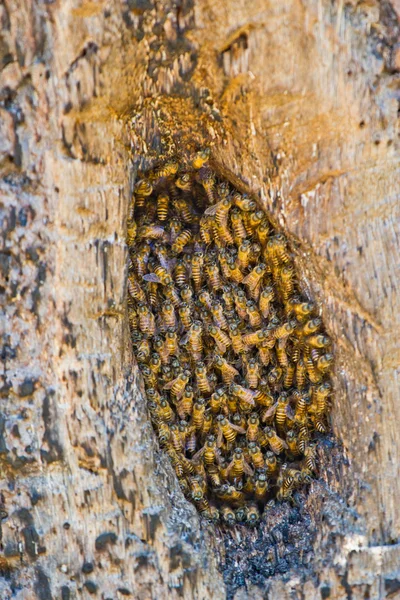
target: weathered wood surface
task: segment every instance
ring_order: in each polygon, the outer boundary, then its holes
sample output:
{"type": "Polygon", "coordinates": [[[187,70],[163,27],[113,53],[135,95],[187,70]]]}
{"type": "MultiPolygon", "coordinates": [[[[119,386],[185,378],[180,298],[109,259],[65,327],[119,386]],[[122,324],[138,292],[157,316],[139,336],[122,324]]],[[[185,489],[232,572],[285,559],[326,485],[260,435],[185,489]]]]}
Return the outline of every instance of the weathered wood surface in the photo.
{"type": "MultiPolygon", "coordinates": [[[[183,147],[202,140],[211,144],[214,160],[257,194],[279,224],[289,231],[309,290],[322,304],[324,319],[336,341],[337,356],[334,431],[344,448],[322,457],[322,481],[314,483],[305,507],[314,533],[313,570],[293,569],[258,584],[250,578],[235,598],[374,598],[395,597],[400,591],[399,414],[399,221],[399,2],[311,0],[154,2],[148,0],[36,3],[6,0],[1,6],[0,153],[3,239],[0,259],[5,314],[2,320],[1,487],[3,509],[0,596],[5,599],[100,598],[224,598],[226,591],[217,558],[230,553],[226,540],[201,526],[192,506],[183,499],[169,466],[156,448],[129,346],[125,314],[125,219],[134,176],[143,155],[153,160],[159,152],[160,136],[179,131],[183,147]]],[[[242,562],[250,543],[251,535],[241,550],[242,562]]]]}

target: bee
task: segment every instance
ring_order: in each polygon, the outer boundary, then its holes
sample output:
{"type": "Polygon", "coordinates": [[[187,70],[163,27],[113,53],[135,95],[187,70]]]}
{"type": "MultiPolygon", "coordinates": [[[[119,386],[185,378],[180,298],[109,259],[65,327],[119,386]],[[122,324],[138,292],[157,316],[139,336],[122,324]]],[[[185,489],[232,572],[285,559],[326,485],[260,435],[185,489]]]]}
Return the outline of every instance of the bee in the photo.
{"type": "Polygon", "coordinates": [[[174,206],[179,216],[183,222],[191,224],[194,220],[194,216],[190,206],[187,201],[183,198],[175,198],[174,201],[174,206]]]}
{"type": "Polygon", "coordinates": [[[248,300],[246,304],[246,310],[249,321],[251,327],[259,327],[262,323],[261,315],[260,314],[255,304],[252,300],[248,300]]]}
{"type": "Polygon", "coordinates": [[[298,446],[298,436],[295,430],[289,430],[286,435],[286,442],[288,446],[288,449],[290,453],[293,457],[297,456],[300,454],[298,446]]]}
{"type": "Polygon", "coordinates": [[[304,336],[310,336],[315,333],[319,330],[322,324],[322,320],[318,317],[316,318],[311,319],[304,323],[301,329],[301,335],[304,336]]]}
{"type": "Polygon", "coordinates": [[[192,303],[193,295],[193,291],[190,285],[189,284],[185,284],[180,291],[181,300],[189,305],[193,304],[192,303]]]}
{"type": "Polygon", "coordinates": [[[195,289],[197,292],[201,287],[202,275],[202,271],[204,260],[204,253],[200,250],[199,250],[193,254],[192,261],[192,277],[195,289]]]}
{"type": "Polygon", "coordinates": [[[191,327],[192,323],[192,318],[190,306],[185,302],[179,306],[178,311],[179,316],[183,325],[185,329],[189,329],[191,327]]]}
{"type": "Polygon", "coordinates": [[[214,191],[216,181],[215,174],[209,169],[202,167],[199,173],[197,178],[199,182],[203,187],[207,197],[209,204],[215,204],[214,191]]]}
{"type": "Polygon", "coordinates": [[[306,375],[306,365],[302,357],[297,363],[296,370],[296,384],[299,390],[301,390],[304,388],[306,375]]]}
{"type": "Polygon", "coordinates": [[[186,277],[187,275],[186,270],[186,266],[183,260],[178,260],[175,267],[174,274],[174,281],[178,287],[178,288],[182,288],[186,283],[186,277]]]}
{"type": "Polygon", "coordinates": [[[186,173],[176,179],[175,182],[176,187],[186,192],[190,192],[192,188],[192,181],[191,177],[189,173],[186,173]]]}
{"type": "Polygon", "coordinates": [[[177,290],[173,282],[172,282],[168,284],[163,288],[163,292],[166,299],[173,304],[174,308],[176,308],[180,305],[181,301],[181,299],[177,290]]]}
{"type": "Polygon", "coordinates": [[[313,303],[307,302],[303,302],[298,298],[292,297],[287,304],[287,307],[289,310],[294,312],[298,320],[301,322],[310,317],[311,314],[315,311],[315,307],[313,303]]]}
{"type": "Polygon", "coordinates": [[[142,332],[151,336],[155,335],[155,329],[156,329],[154,316],[143,302],[138,303],[138,307],[139,327],[142,332]]]}
{"type": "Polygon", "coordinates": [[[262,343],[265,338],[266,334],[264,329],[260,329],[250,333],[244,334],[242,338],[244,344],[248,346],[258,345],[262,343]]]}
{"type": "Polygon", "coordinates": [[[259,304],[259,308],[264,318],[268,318],[271,302],[275,301],[274,300],[274,291],[272,286],[268,286],[260,293],[259,304]]]}
{"type": "Polygon", "coordinates": [[[145,339],[142,339],[138,346],[136,355],[138,360],[138,362],[147,362],[150,356],[150,344],[148,339],[144,338],[145,339]]]}
{"type": "Polygon", "coordinates": [[[285,265],[280,272],[280,289],[284,302],[286,303],[293,293],[294,287],[294,270],[292,265],[285,265]]]}
{"type": "Polygon", "coordinates": [[[307,373],[309,380],[313,383],[318,383],[320,382],[322,378],[322,374],[317,370],[310,356],[308,359],[307,357],[305,364],[307,373]]]}
{"type": "Polygon", "coordinates": [[[172,177],[176,174],[179,168],[179,162],[176,160],[169,160],[163,165],[155,169],[150,175],[151,180],[157,181],[163,178],[167,178],[172,177]]]}
{"type": "Polygon", "coordinates": [[[156,225],[144,225],[138,229],[137,234],[137,239],[152,240],[157,240],[161,239],[165,237],[165,230],[163,227],[156,225]]]}
{"type": "Polygon", "coordinates": [[[195,477],[190,477],[189,483],[191,492],[191,496],[194,501],[197,502],[204,500],[204,490],[203,483],[201,479],[201,477],[193,476],[195,477]]]}
{"type": "Polygon", "coordinates": [[[205,409],[206,407],[204,398],[198,397],[194,403],[193,408],[192,419],[193,425],[197,431],[202,428],[204,421],[205,409]]]}
{"type": "Polygon", "coordinates": [[[203,216],[200,220],[200,236],[203,243],[208,245],[211,244],[212,240],[212,227],[211,220],[208,216],[203,216]]]}
{"type": "Polygon", "coordinates": [[[258,387],[258,383],[260,378],[260,366],[255,358],[250,358],[247,363],[246,374],[246,383],[250,389],[255,389],[258,387]]]}
{"type": "Polygon", "coordinates": [[[165,345],[163,351],[164,352],[168,352],[169,356],[176,355],[178,352],[178,342],[177,333],[175,329],[171,328],[166,333],[165,345]]]}
{"type": "Polygon", "coordinates": [[[175,414],[172,409],[170,405],[166,399],[161,399],[159,403],[159,418],[167,423],[171,423],[174,422],[175,418],[175,414]]]}
{"type": "Polygon", "coordinates": [[[292,363],[288,363],[287,367],[286,367],[284,376],[283,385],[285,389],[289,389],[293,386],[295,373],[296,371],[296,366],[292,363]]]}
{"type": "Polygon", "coordinates": [[[243,283],[251,290],[255,288],[259,284],[265,273],[267,268],[264,263],[260,263],[243,279],[243,283]]]}
{"type": "Polygon", "coordinates": [[[176,255],[180,254],[188,243],[191,241],[192,237],[192,233],[189,229],[185,229],[177,236],[171,247],[172,253],[176,255]]]}
{"type": "Polygon", "coordinates": [[[228,276],[227,274],[228,279],[229,279],[235,283],[240,283],[244,280],[244,276],[240,269],[235,262],[231,262],[233,263],[228,263],[228,276]]]}
{"type": "Polygon", "coordinates": [[[236,448],[233,453],[232,461],[230,463],[227,470],[228,474],[232,480],[242,477],[245,472],[248,475],[253,475],[253,471],[246,461],[243,454],[243,450],[240,448],[236,448]]]}
{"type": "Polygon", "coordinates": [[[249,442],[255,442],[258,440],[260,433],[260,429],[259,427],[260,421],[258,413],[253,412],[250,415],[247,422],[247,426],[246,437],[249,442]]]}
{"type": "Polygon", "coordinates": [[[214,320],[216,324],[219,328],[223,330],[227,330],[228,328],[228,324],[224,314],[222,305],[218,302],[214,302],[211,307],[211,313],[214,320]]]}
{"type": "Polygon", "coordinates": [[[222,289],[222,299],[227,310],[232,310],[234,307],[234,298],[232,292],[231,287],[227,285],[224,285],[222,289]]]}
{"type": "Polygon", "coordinates": [[[164,221],[166,220],[168,216],[169,204],[170,200],[168,194],[164,192],[158,195],[157,200],[157,217],[159,221],[164,221]]]}
{"type": "Polygon", "coordinates": [[[274,240],[274,247],[275,254],[278,258],[280,262],[285,264],[290,262],[290,256],[288,252],[287,245],[287,241],[284,235],[279,233],[275,235],[274,240]]]}
{"type": "Polygon", "coordinates": [[[312,348],[320,349],[327,348],[331,343],[331,341],[329,337],[324,335],[319,334],[317,335],[312,335],[306,338],[306,344],[312,348]]]}
{"type": "Polygon", "coordinates": [[[256,405],[255,404],[254,397],[254,393],[252,390],[245,388],[240,385],[235,383],[231,383],[229,390],[232,395],[237,397],[241,401],[252,406],[256,405]]]}
{"type": "Polygon", "coordinates": [[[229,334],[232,344],[232,349],[235,354],[240,354],[245,351],[245,345],[240,332],[236,324],[229,324],[229,334]]]}
{"type": "Polygon", "coordinates": [[[201,362],[197,362],[195,369],[195,373],[197,382],[198,389],[204,394],[211,394],[211,387],[207,375],[207,371],[206,367],[204,363],[200,361],[201,362]]]}
{"type": "Polygon", "coordinates": [[[161,318],[163,329],[175,328],[177,324],[177,321],[175,313],[173,304],[167,301],[161,307],[161,318]]]}
{"type": "Polygon", "coordinates": [[[228,349],[232,345],[231,340],[227,334],[220,328],[213,325],[209,325],[208,330],[209,335],[213,338],[216,343],[218,350],[222,355],[226,353],[228,349]]]}
{"type": "Polygon", "coordinates": [[[247,237],[247,233],[243,223],[243,221],[240,209],[235,207],[231,210],[230,214],[233,233],[234,242],[237,244],[241,244],[247,237]]]}
{"type": "Polygon", "coordinates": [[[202,336],[203,329],[201,321],[196,320],[192,324],[188,333],[187,341],[190,351],[192,357],[194,361],[200,360],[202,356],[203,347],[202,336]]]}
{"type": "Polygon", "coordinates": [[[316,365],[317,369],[324,375],[330,370],[333,362],[333,355],[330,353],[326,353],[319,358],[316,365]]]}
{"type": "Polygon", "coordinates": [[[269,485],[267,474],[262,472],[257,474],[255,481],[255,485],[254,496],[257,501],[263,501],[268,493],[269,485]]]}
{"type": "Polygon", "coordinates": [[[245,239],[241,244],[238,249],[238,254],[237,258],[238,266],[240,270],[244,270],[248,267],[250,259],[251,249],[251,244],[250,240],[245,239]]]}
{"type": "MultiPolygon", "coordinates": [[[[145,202],[145,198],[151,195],[153,188],[152,184],[147,180],[143,179],[138,181],[135,185],[134,189],[135,205],[136,210],[143,208],[145,202]]],[[[130,215],[131,219],[133,215],[133,210],[130,215]]]]}
{"type": "Polygon", "coordinates": [[[157,427],[158,429],[158,436],[159,442],[161,446],[165,446],[168,445],[171,439],[171,428],[165,423],[159,423],[157,427]]]}
{"type": "Polygon", "coordinates": [[[314,446],[308,446],[305,448],[304,453],[304,461],[305,469],[307,470],[307,474],[311,475],[316,472],[317,468],[316,461],[316,450],[314,446]]]}
{"type": "Polygon", "coordinates": [[[164,385],[164,390],[171,390],[171,394],[176,398],[180,400],[184,393],[186,386],[190,379],[191,374],[189,370],[185,370],[184,372],[180,374],[173,380],[164,385]]]}
{"type": "Polygon", "coordinates": [[[265,246],[268,240],[268,239],[270,232],[270,228],[268,223],[267,220],[263,220],[256,229],[256,232],[257,238],[261,246],[265,246]]]}
{"type": "Polygon", "coordinates": [[[237,312],[239,317],[244,320],[247,318],[247,304],[245,292],[240,288],[236,288],[238,289],[235,289],[233,294],[235,306],[237,312]]]}
{"type": "Polygon", "coordinates": [[[194,391],[192,386],[186,384],[185,388],[180,401],[177,405],[177,411],[180,418],[184,419],[191,416],[193,409],[194,395],[194,391]]]}
{"type": "Polygon", "coordinates": [[[322,415],[326,412],[327,408],[327,399],[331,392],[331,387],[330,383],[323,383],[316,388],[315,393],[317,412],[318,415],[322,415]]]}
{"type": "Polygon", "coordinates": [[[256,209],[256,203],[252,200],[245,194],[240,194],[239,192],[235,192],[232,197],[233,202],[235,206],[236,206],[244,212],[250,212],[256,209]]]}
{"type": "Polygon", "coordinates": [[[260,448],[254,441],[248,444],[248,449],[250,457],[250,460],[253,465],[256,469],[264,469],[265,467],[265,462],[264,457],[260,448]]]}
{"type": "Polygon", "coordinates": [[[256,504],[252,503],[247,505],[247,515],[246,520],[247,524],[251,527],[255,527],[258,523],[260,520],[260,513],[258,508],[256,504]]]}
{"type": "Polygon", "coordinates": [[[273,428],[267,426],[264,431],[270,447],[273,452],[278,455],[282,453],[284,449],[288,448],[287,444],[284,440],[279,437],[273,428]]]}
{"type": "Polygon", "coordinates": [[[221,520],[229,526],[233,526],[236,522],[236,518],[234,510],[228,506],[224,505],[221,509],[221,520]]]}
{"type": "Polygon", "coordinates": [[[276,348],[276,352],[278,363],[281,367],[287,367],[289,363],[288,357],[286,351],[286,345],[287,337],[284,337],[277,340],[276,348]]]}
{"type": "Polygon", "coordinates": [[[197,170],[198,170],[204,166],[208,161],[210,157],[210,150],[209,148],[205,148],[205,149],[198,151],[193,158],[191,162],[192,167],[197,170]]]}
{"type": "Polygon", "coordinates": [[[217,444],[219,448],[222,443],[222,436],[229,442],[234,442],[237,436],[237,433],[245,434],[246,430],[229,422],[227,418],[223,415],[218,415],[216,420],[218,427],[218,433],[217,444]]]}

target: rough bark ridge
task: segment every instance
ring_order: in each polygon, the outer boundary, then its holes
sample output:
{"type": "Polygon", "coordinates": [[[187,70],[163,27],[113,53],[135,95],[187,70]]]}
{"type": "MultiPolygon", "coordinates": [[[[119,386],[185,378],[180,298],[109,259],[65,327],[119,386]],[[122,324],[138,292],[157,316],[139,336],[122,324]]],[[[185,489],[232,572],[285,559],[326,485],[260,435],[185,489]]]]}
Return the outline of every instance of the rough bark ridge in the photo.
{"type": "Polygon", "coordinates": [[[399,301],[396,289],[399,273],[399,3],[386,1],[262,0],[155,2],[148,0],[40,3],[6,0],[0,8],[0,183],[2,210],[1,289],[6,307],[2,325],[2,372],[0,433],[2,534],[0,594],[2,598],[74,599],[94,595],[103,598],[221,598],[235,594],[235,598],[394,598],[400,591],[399,443],[397,439],[399,371],[399,301]],[[257,195],[276,221],[289,232],[310,293],[322,303],[324,319],[336,341],[337,363],[334,432],[338,440],[320,457],[322,476],[299,508],[279,507],[273,519],[256,532],[216,533],[200,525],[194,510],[182,497],[170,467],[156,448],[129,345],[125,312],[125,219],[136,168],[148,165],[159,155],[173,152],[178,142],[178,150],[189,151],[197,144],[211,144],[215,165],[257,195]]]}

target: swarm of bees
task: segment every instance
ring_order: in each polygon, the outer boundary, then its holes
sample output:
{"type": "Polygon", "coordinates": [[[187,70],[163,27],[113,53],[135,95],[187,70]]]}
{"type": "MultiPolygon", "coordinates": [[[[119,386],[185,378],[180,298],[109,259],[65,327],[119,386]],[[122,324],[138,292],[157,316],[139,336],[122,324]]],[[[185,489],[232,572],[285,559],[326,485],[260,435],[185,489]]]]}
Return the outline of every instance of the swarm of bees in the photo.
{"type": "Polygon", "coordinates": [[[276,501],[293,500],[293,494],[316,474],[316,432],[326,433],[332,388],[329,379],[333,358],[330,339],[325,333],[315,305],[300,295],[293,263],[285,236],[273,228],[264,211],[259,209],[252,198],[236,190],[208,166],[209,150],[201,150],[185,165],[173,159],[150,172],[136,184],[129,216],[127,241],[129,246],[128,305],[133,348],[145,385],[148,409],[161,446],[168,456],[184,493],[204,516],[215,522],[257,524],[263,511],[276,501]]]}

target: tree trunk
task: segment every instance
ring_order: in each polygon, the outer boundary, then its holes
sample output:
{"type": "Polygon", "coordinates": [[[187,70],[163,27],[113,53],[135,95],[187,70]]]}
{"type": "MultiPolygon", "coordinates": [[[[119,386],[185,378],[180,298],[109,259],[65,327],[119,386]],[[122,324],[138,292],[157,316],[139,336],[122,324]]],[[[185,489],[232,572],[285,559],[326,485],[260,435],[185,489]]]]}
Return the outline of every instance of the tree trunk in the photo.
{"type": "Polygon", "coordinates": [[[135,0],[99,2],[5,0],[0,7],[1,38],[0,159],[3,238],[0,261],[5,312],[2,320],[1,481],[1,599],[136,598],[371,598],[400,597],[399,357],[399,144],[400,1],[248,0],[135,0]],[[130,348],[125,299],[127,253],[125,243],[127,209],[137,169],[151,165],[171,150],[185,156],[199,144],[211,147],[214,166],[234,182],[258,196],[275,221],[289,234],[307,293],[318,300],[336,348],[334,434],[320,453],[320,475],[299,507],[279,506],[255,532],[239,529],[227,532],[202,524],[193,506],[184,499],[168,461],[158,449],[145,406],[142,386],[130,348]]]}

